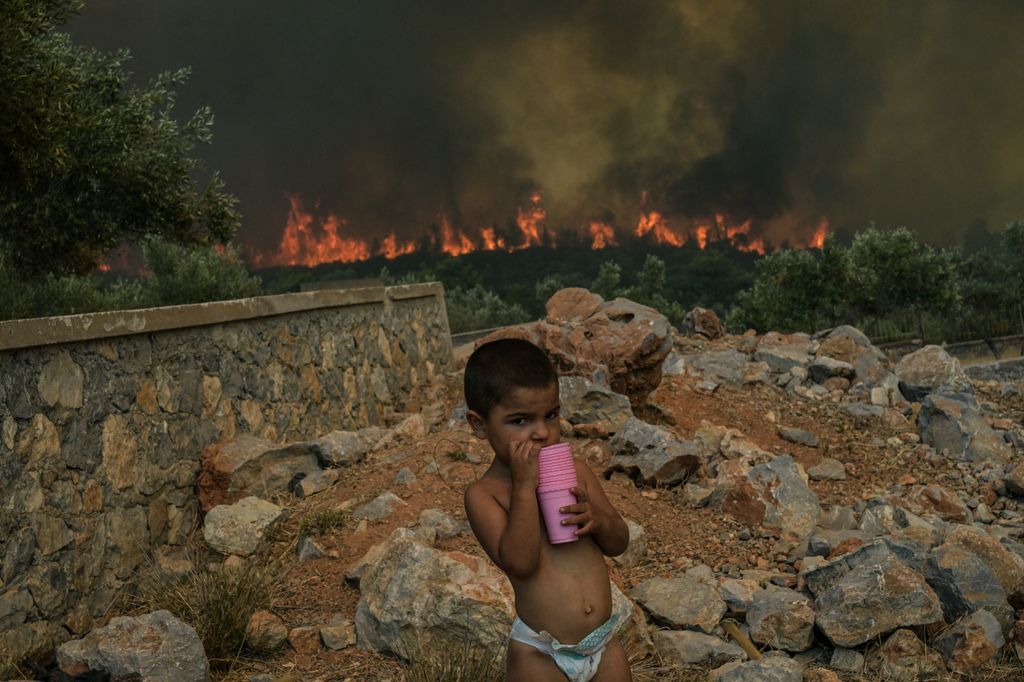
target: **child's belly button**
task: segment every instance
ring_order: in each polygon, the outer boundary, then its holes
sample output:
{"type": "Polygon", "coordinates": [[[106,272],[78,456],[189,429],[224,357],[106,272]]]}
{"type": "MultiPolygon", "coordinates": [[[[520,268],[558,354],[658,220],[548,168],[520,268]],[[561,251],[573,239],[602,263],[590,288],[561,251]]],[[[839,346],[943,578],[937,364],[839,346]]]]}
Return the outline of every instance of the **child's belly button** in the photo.
{"type": "Polygon", "coordinates": [[[590,603],[586,603],[584,607],[584,611],[585,615],[590,615],[593,611],[593,607],[590,603]]]}

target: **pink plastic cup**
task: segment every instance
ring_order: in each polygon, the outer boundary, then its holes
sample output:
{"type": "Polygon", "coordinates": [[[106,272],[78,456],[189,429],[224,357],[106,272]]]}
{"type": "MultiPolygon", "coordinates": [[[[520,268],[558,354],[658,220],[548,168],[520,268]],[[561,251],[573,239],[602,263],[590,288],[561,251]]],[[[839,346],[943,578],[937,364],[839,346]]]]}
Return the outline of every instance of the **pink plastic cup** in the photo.
{"type": "Polygon", "coordinates": [[[560,508],[577,502],[575,496],[566,489],[543,492],[538,492],[538,502],[548,535],[551,544],[561,544],[579,540],[574,533],[578,526],[561,524],[561,520],[569,518],[574,514],[564,514],[559,511],[560,508]]]}
{"type": "Polygon", "coordinates": [[[538,490],[550,491],[559,487],[565,489],[573,487],[577,484],[576,480],[575,467],[570,446],[564,442],[541,448],[538,454],[538,490]]]}

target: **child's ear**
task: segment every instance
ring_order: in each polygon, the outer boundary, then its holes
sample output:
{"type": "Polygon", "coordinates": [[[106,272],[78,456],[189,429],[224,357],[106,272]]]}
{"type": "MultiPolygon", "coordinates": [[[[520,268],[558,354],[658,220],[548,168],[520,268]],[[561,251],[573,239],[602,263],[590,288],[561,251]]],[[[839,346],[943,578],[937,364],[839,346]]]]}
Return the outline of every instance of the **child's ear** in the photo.
{"type": "Polygon", "coordinates": [[[487,435],[485,419],[477,412],[471,410],[467,412],[466,418],[475,436],[480,439],[486,439],[487,435]]]}

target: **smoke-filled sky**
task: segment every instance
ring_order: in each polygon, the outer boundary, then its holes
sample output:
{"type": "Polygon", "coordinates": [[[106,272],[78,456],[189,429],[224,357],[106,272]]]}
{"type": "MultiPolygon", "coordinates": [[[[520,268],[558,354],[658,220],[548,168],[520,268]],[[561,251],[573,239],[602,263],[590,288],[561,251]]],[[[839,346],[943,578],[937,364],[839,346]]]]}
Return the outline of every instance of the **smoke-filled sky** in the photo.
{"type": "Polygon", "coordinates": [[[179,97],[182,116],[206,103],[215,113],[214,144],[199,151],[209,167],[220,170],[245,216],[237,240],[263,251],[279,241],[293,193],[343,217],[360,234],[417,236],[444,211],[463,229],[506,224],[534,189],[542,190],[549,226],[574,228],[598,216],[626,229],[636,224],[642,191],[649,191],[648,207],[679,217],[701,218],[722,212],[735,222],[753,218],[754,229],[775,241],[805,237],[823,215],[836,229],[905,223],[936,243],[949,243],[980,218],[994,228],[1024,213],[1024,3],[1017,0],[641,0],[539,1],[307,0],[291,3],[227,0],[91,0],[70,28],[80,42],[104,49],[128,47],[135,57],[129,65],[140,80],[183,65],[194,71],[179,97]]]}

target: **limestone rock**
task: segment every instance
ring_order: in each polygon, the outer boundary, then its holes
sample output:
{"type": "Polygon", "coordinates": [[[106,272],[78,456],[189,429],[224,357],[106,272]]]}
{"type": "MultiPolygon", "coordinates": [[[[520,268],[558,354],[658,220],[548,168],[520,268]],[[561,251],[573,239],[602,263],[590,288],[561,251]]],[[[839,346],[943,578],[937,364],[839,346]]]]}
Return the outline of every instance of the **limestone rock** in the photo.
{"type": "Polygon", "coordinates": [[[677,665],[693,665],[706,664],[717,666],[733,661],[747,661],[747,655],[740,646],[732,642],[727,642],[718,637],[694,631],[662,630],[655,630],[652,635],[655,649],[664,660],[677,665]]]}
{"type": "Polygon", "coordinates": [[[392,551],[393,545],[400,544],[400,540],[424,544],[422,539],[413,530],[400,526],[394,530],[388,538],[383,542],[373,546],[359,559],[349,565],[345,572],[345,580],[358,585],[363,575],[369,567],[376,565],[387,552],[392,551]]]}
{"type": "Polygon", "coordinates": [[[679,329],[680,333],[690,336],[701,336],[710,340],[715,340],[725,335],[725,328],[715,311],[697,306],[687,312],[679,329]]]}
{"type": "Polygon", "coordinates": [[[438,538],[447,539],[454,537],[462,532],[462,525],[449,514],[441,509],[432,508],[421,511],[419,518],[420,525],[432,528],[436,531],[438,538]]]}
{"type": "Polygon", "coordinates": [[[750,360],[750,356],[737,350],[731,348],[722,350],[710,350],[686,357],[686,365],[695,374],[708,380],[736,385],[740,385],[744,383],[746,367],[750,360]]]}
{"type": "Polygon", "coordinates": [[[812,480],[818,481],[827,480],[846,480],[846,470],[845,466],[841,461],[831,458],[826,457],[821,459],[819,463],[811,467],[807,471],[808,477],[812,480]]]}
{"type": "Polygon", "coordinates": [[[789,371],[795,367],[805,367],[812,360],[810,355],[812,344],[810,338],[805,334],[794,334],[786,335],[775,332],[768,332],[761,338],[754,355],[754,360],[767,363],[773,371],[781,373],[789,371]]]}
{"type": "Polygon", "coordinates": [[[914,682],[939,676],[946,672],[946,667],[941,656],[922,642],[912,630],[900,629],[894,632],[881,646],[870,654],[867,665],[868,669],[880,679],[904,682],[914,682]]]}
{"type": "Polygon", "coordinates": [[[348,647],[353,646],[357,643],[357,635],[354,623],[349,620],[339,616],[334,618],[329,625],[321,627],[319,631],[321,640],[325,647],[333,651],[340,650],[348,647]]]}
{"type": "Polygon", "coordinates": [[[863,654],[856,650],[837,647],[833,651],[829,664],[831,668],[845,672],[862,672],[864,668],[864,663],[865,659],[863,654]]]}
{"type": "Polygon", "coordinates": [[[960,548],[975,555],[987,565],[994,575],[1011,601],[1020,601],[1024,590],[1024,558],[1009,550],[1001,542],[978,527],[965,525],[955,525],[946,533],[944,546],[960,548]]]}
{"type": "Polygon", "coordinates": [[[924,399],[918,421],[918,428],[922,441],[941,452],[946,450],[953,458],[975,462],[992,460],[1002,462],[1008,461],[1012,453],[1005,440],[986,423],[977,409],[966,402],[932,393],[924,399]]]}
{"type": "Polygon", "coordinates": [[[928,583],[941,598],[946,621],[951,623],[979,609],[985,609],[997,618],[1004,632],[1008,632],[1014,622],[1014,611],[1008,602],[1006,593],[994,573],[984,561],[973,553],[956,546],[945,544],[932,550],[928,559],[925,573],[928,583]]]}
{"type": "Polygon", "coordinates": [[[91,631],[85,638],[64,643],[57,650],[57,661],[62,672],[72,677],[101,676],[105,679],[122,680],[136,679],[151,682],[207,682],[210,678],[209,667],[202,644],[195,630],[166,611],[158,611],[135,617],[114,617],[107,626],[91,631]]]}
{"type": "Polygon", "coordinates": [[[763,589],[756,581],[747,579],[724,578],[719,581],[719,594],[726,603],[729,611],[739,614],[746,614],[753,605],[754,596],[763,589]]]}
{"type": "Polygon", "coordinates": [[[945,659],[950,670],[961,673],[969,673],[979,668],[996,657],[1005,643],[1000,623],[995,616],[984,609],[979,609],[960,620],[934,640],[935,649],[939,651],[945,659]]]}
{"type": "Polygon", "coordinates": [[[796,591],[784,588],[758,591],[754,594],[752,604],[746,616],[746,620],[752,641],[772,648],[795,652],[805,651],[810,648],[813,641],[813,632],[815,616],[809,599],[796,591]]]}
{"type": "Polygon", "coordinates": [[[399,507],[406,506],[405,502],[391,491],[385,491],[377,496],[370,502],[360,506],[353,510],[352,515],[354,519],[364,519],[373,521],[385,519],[399,507]]]}
{"type": "Polygon", "coordinates": [[[756,661],[750,661],[736,665],[728,663],[729,669],[719,673],[713,670],[708,679],[714,682],[803,682],[803,664],[787,657],[772,656],[756,661]]]}
{"type": "Polygon", "coordinates": [[[762,526],[779,529],[785,534],[799,540],[808,538],[815,527],[820,511],[818,499],[808,486],[806,472],[788,455],[783,455],[765,463],[755,466],[744,475],[724,484],[719,503],[724,511],[752,527],[762,526]]]}
{"type": "Polygon", "coordinates": [[[246,628],[245,644],[257,652],[268,653],[274,652],[283,648],[288,638],[288,629],[284,622],[277,616],[269,611],[259,610],[252,614],[246,628]]]}
{"type": "Polygon", "coordinates": [[[788,427],[780,425],[777,430],[779,436],[785,440],[792,443],[805,445],[814,448],[818,447],[819,439],[817,435],[807,431],[793,427],[788,427]]]}
{"type": "Polygon", "coordinates": [[[372,451],[377,443],[388,434],[388,430],[377,427],[368,427],[353,431],[334,431],[313,442],[319,447],[321,459],[321,465],[325,467],[336,467],[349,466],[361,462],[368,453],[372,451]]]}
{"type": "Polygon", "coordinates": [[[614,392],[607,388],[594,383],[583,377],[575,376],[561,376],[559,380],[559,386],[562,416],[573,425],[582,424],[597,425],[610,434],[619,431],[633,415],[628,397],[614,392]]]}
{"type": "Polygon", "coordinates": [[[288,633],[288,642],[297,653],[308,656],[314,655],[319,651],[321,639],[318,627],[305,625],[293,628],[288,633]]]}
{"type": "Polygon", "coordinates": [[[504,645],[513,615],[511,588],[506,578],[486,561],[457,552],[442,552],[421,544],[414,535],[393,533],[389,539],[371,551],[375,555],[362,572],[360,580],[360,598],[356,609],[355,625],[360,646],[400,655],[406,652],[403,645],[408,637],[442,635],[482,647],[496,649],[504,645]]]}
{"type": "Polygon", "coordinates": [[[308,536],[301,536],[297,543],[297,554],[299,562],[303,562],[323,558],[326,554],[325,550],[312,538],[308,536]]]}
{"type": "Polygon", "coordinates": [[[958,523],[967,523],[970,513],[967,507],[954,492],[938,484],[912,485],[902,493],[888,498],[891,503],[920,516],[925,516],[933,514],[947,521],[958,523]]]}
{"type": "Polygon", "coordinates": [[[201,456],[202,471],[199,476],[198,494],[202,511],[208,511],[218,505],[229,504],[247,496],[257,496],[266,497],[289,491],[297,480],[319,474],[322,470],[319,463],[319,447],[311,443],[297,443],[281,447],[262,439],[247,435],[241,435],[230,441],[213,443],[204,449],[201,456]]]}
{"type": "Polygon", "coordinates": [[[628,396],[633,405],[641,405],[646,397],[661,381],[662,363],[672,348],[673,339],[668,319],[656,310],[622,298],[607,302],[582,288],[567,288],[557,292],[548,300],[546,320],[502,329],[480,340],[480,344],[499,338],[521,338],[529,340],[545,350],[552,359],[560,374],[587,376],[593,380],[605,375],[612,390],[628,396]]]}
{"type": "Polygon", "coordinates": [[[649,424],[634,417],[629,419],[621,430],[617,432],[610,442],[613,455],[606,473],[622,471],[648,485],[668,485],[680,483],[701,465],[701,458],[695,442],[680,439],[666,429],[649,424]]]}
{"type": "Polygon", "coordinates": [[[284,510],[278,506],[255,497],[246,497],[230,505],[220,505],[210,510],[204,520],[203,533],[206,543],[221,554],[247,556],[255,552],[272,527],[284,515],[284,510]]]}
{"type": "Polygon", "coordinates": [[[642,582],[632,589],[631,597],[648,612],[654,621],[675,629],[699,629],[706,633],[712,633],[726,611],[726,606],[714,585],[699,579],[687,576],[672,578],[652,578],[642,582]]]}
{"type": "Polygon", "coordinates": [[[808,367],[808,372],[810,379],[816,383],[823,384],[830,379],[837,378],[852,379],[855,374],[855,367],[849,363],[824,356],[820,356],[815,358],[808,367]]]}
{"type": "Polygon", "coordinates": [[[894,556],[890,554],[877,563],[864,563],[843,576],[832,588],[818,596],[815,602],[818,628],[837,646],[853,647],[900,627],[928,624],[942,620],[942,611],[938,596],[926,582],[923,576],[909,568],[894,556]]]}
{"type": "Polygon", "coordinates": [[[948,354],[941,346],[929,345],[905,356],[896,364],[895,373],[899,381],[899,389],[907,400],[913,402],[920,402],[929,394],[937,394],[946,396],[973,395],[973,388],[959,361],[948,354]]]}

